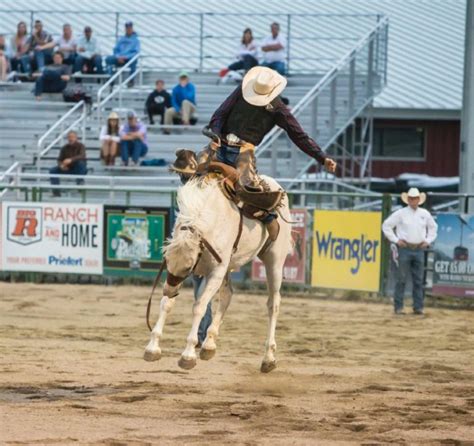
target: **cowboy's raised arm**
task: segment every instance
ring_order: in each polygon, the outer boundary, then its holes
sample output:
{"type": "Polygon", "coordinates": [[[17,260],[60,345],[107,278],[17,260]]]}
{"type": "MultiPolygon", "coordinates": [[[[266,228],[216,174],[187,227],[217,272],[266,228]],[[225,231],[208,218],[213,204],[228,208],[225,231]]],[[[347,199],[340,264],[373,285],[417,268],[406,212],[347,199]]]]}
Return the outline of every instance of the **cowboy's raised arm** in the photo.
{"type": "Polygon", "coordinates": [[[301,150],[311,157],[317,160],[323,166],[327,157],[327,156],[316,142],[311,138],[307,134],[302,128],[290,111],[284,104],[279,104],[275,112],[276,114],[276,124],[281,128],[286,131],[293,143],[301,150]]]}
{"type": "Polygon", "coordinates": [[[211,118],[208,127],[215,133],[220,136],[225,122],[227,117],[238,99],[242,94],[240,85],[234,90],[218,108],[214,113],[211,118]]]}

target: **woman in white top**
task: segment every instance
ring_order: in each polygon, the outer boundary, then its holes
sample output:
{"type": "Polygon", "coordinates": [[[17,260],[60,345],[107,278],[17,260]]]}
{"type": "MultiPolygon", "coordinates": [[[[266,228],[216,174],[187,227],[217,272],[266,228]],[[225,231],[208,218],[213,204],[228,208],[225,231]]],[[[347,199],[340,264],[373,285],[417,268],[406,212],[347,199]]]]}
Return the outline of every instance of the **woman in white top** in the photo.
{"type": "Polygon", "coordinates": [[[101,157],[104,161],[104,164],[108,166],[113,166],[115,163],[115,157],[117,156],[119,143],[120,143],[119,128],[120,128],[119,115],[115,112],[111,112],[107,120],[107,123],[101,129],[100,136],[100,140],[102,144],[101,151],[101,157]]]}
{"type": "Polygon", "coordinates": [[[17,24],[17,31],[15,35],[11,39],[11,44],[10,46],[12,55],[11,64],[12,70],[16,71],[20,71],[22,69],[21,58],[27,53],[28,47],[27,42],[28,38],[27,31],[27,26],[25,22],[22,21],[17,24]]]}
{"type": "Polygon", "coordinates": [[[221,70],[221,77],[225,75],[228,71],[232,71],[243,70],[246,72],[253,67],[258,65],[257,55],[258,49],[258,45],[254,42],[251,28],[246,28],[243,33],[241,43],[238,50],[237,55],[238,60],[227,67],[227,69],[221,70]]]}

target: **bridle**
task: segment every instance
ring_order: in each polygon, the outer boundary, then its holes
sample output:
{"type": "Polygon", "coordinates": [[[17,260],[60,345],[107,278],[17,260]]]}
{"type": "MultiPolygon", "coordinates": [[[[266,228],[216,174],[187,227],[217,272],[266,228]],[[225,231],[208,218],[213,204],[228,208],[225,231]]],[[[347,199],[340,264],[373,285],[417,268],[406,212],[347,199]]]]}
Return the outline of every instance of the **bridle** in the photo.
{"type": "MultiPolygon", "coordinates": [[[[200,249],[196,261],[189,271],[184,277],[174,275],[168,271],[166,281],[170,286],[175,287],[181,284],[196,268],[200,260],[205,249],[211,254],[218,264],[222,264],[222,259],[218,253],[206,239],[206,238],[199,234],[199,243],[200,249]]],[[[166,258],[164,258],[156,277],[155,278],[151,292],[148,301],[146,313],[146,323],[151,333],[152,329],[149,321],[149,317],[151,308],[152,297],[157,286],[160,281],[162,274],[166,266],[166,258]]],[[[240,215],[238,233],[233,246],[233,253],[236,252],[241,237],[243,226],[243,214],[241,209],[239,207],[239,213],[240,215]]],[[[187,230],[194,234],[197,230],[193,226],[187,225],[179,226],[179,230],[187,230]]],[[[176,296],[172,296],[169,298],[173,298],[176,296]]]]}

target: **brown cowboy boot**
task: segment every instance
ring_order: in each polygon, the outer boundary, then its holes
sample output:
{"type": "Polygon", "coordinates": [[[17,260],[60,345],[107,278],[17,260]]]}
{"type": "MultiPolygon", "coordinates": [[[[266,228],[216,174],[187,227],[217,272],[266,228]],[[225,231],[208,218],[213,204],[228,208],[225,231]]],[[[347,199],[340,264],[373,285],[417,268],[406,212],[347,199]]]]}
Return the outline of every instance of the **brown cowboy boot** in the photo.
{"type": "Polygon", "coordinates": [[[256,164],[254,152],[253,150],[248,150],[242,151],[238,156],[236,162],[236,167],[239,174],[239,182],[242,187],[248,191],[253,192],[263,192],[263,188],[261,184],[257,175],[256,170],[255,164],[256,164]]]}

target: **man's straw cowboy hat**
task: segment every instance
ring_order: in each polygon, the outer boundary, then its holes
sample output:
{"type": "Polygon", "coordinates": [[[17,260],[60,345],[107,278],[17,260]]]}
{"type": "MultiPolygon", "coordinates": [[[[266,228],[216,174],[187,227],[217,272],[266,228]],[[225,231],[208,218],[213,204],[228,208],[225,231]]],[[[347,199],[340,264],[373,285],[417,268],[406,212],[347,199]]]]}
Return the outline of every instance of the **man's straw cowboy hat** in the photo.
{"type": "Polygon", "coordinates": [[[420,193],[420,191],[416,188],[410,188],[408,192],[405,192],[401,194],[401,200],[406,204],[408,204],[408,198],[415,198],[419,197],[419,205],[422,205],[426,200],[426,195],[424,192],[420,193]]]}
{"type": "Polygon", "coordinates": [[[275,71],[269,68],[257,66],[249,70],[242,81],[242,93],[245,100],[249,103],[256,106],[266,106],[282,92],[286,86],[288,80],[275,71]]]}

